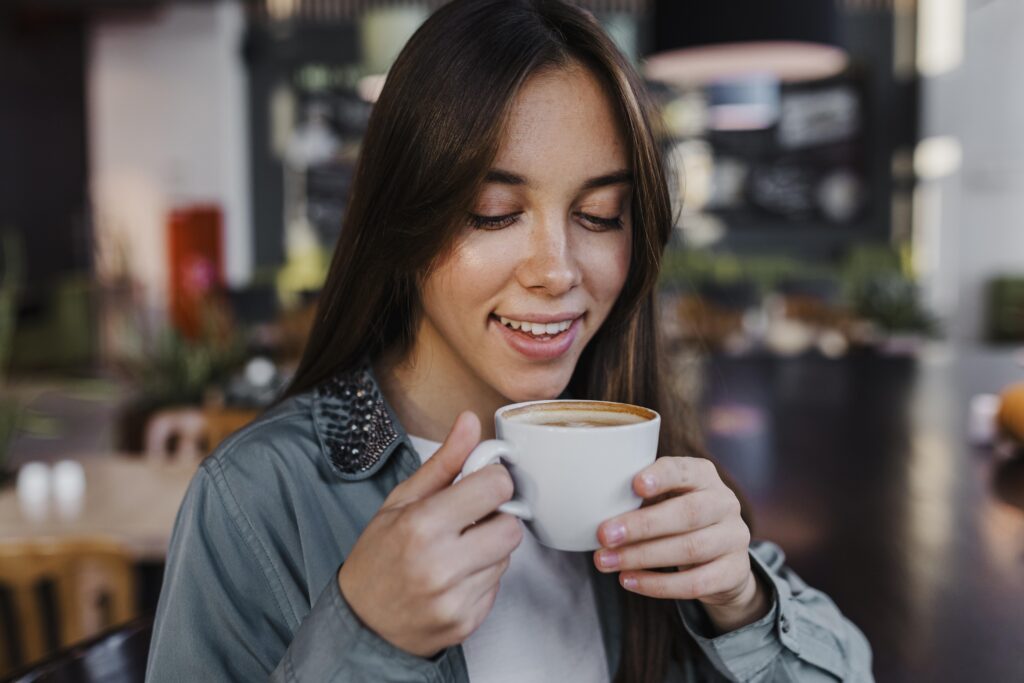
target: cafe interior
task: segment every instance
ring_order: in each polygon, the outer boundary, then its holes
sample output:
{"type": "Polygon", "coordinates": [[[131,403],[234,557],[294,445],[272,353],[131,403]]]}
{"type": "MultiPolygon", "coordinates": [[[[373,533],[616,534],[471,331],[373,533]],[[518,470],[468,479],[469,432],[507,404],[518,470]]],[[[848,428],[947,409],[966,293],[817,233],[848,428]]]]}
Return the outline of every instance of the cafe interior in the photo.
{"type": "MultiPolygon", "coordinates": [[[[658,282],[660,320],[674,387],[691,403],[707,450],[737,483],[753,512],[753,536],[774,540],[806,583],[826,591],[872,645],[874,675],[880,682],[1007,682],[1024,680],[1024,129],[1024,4],[1015,0],[576,0],[596,17],[640,72],[656,106],[677,221],[658,282]]],[[[188,483],[205,455],[273,403],[298,364],[341,225],[364,130],[391,63],[413,31],[443,2],[431,0],[5,0],[0,7],[0,679],[16,681],[142,681],[171,530],[188,483]]]]}

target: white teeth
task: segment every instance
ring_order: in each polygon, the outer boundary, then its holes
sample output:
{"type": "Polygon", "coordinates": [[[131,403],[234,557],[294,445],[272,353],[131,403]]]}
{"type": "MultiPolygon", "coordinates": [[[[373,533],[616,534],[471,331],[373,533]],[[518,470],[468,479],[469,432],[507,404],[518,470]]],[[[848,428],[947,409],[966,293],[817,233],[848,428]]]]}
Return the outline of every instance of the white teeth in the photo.
{"type": "Polygon", "coordinates": [[[521,330],[536,336],[547,335],[556,335],[570,328],[572,324],[572,320],[550,323],[537,323],[525,321],[519,321],[499,316],[500,323],[515,330],[521,330]]]}

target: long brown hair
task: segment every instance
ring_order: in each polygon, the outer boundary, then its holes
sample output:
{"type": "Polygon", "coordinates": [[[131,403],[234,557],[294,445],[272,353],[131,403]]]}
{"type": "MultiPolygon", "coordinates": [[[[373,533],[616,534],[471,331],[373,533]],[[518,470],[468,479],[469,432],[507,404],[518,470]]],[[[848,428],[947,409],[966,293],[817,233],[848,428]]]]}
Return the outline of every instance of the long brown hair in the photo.
{"type": "MultiPolygon", "coordinates": [[[[607,320],[584,351],[568,388],[577,397],[627,402],[648,406],[665,414],[660,450],[664,455],[701,454],[698,444],[687,436],[685,413],[671,399],[663,383],[654,291],[661,260],[673,223],[665,174],[643,86],[639,76],[590,14],[559,0],[456,0],[435,12],[411,38],[393,66],[372,114],[355,176],[350,203],[311,334],[288,395],[304,392],[367,357],[374,358],[386,350],[402,353],[411,349],[420,311],[418,283],[452,245],[497,152],[510,105],[523,83],[541,70],[583,64],[603,82],[617,109],[631,152],[633,178],[632,261],[624,287],[607,320]]],[[[615,680],[633,683],[661,683],[672,656],[683,657],[689,648],[670,602],[651,600],[622,591],[625,625],[621,666],[615,680]]]]}

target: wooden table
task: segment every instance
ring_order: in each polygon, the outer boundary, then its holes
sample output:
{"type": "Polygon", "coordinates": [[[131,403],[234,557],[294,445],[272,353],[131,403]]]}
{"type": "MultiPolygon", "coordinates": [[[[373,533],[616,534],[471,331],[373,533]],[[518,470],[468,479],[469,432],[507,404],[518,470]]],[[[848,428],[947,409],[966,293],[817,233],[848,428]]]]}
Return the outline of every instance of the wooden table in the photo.
{"type": "Polygon", "coordinates": [[[20,503],[13,482],[0,490],[0,541],[16,539],[100,535],[113,538],[123,543],[138,561],[162,561],[165,557],[176,515],[189,483],[196,470],[196,463],[154,463],[139,456],[104,455],[76,458],[85,471],[86,487],[79,513],[70,516],[63,514],[51,503],[43,520],[26,514],[20,503]]]}
{"type": "Polygon", "coordinates": [[[1012,353],[988,351],[940,352],[918,360],[869,357],[832,361],[823,359],[713,358],[705,368],[704,410],[710,450],[746,491],[756,515],[754,535],[777,541],[787,552],[791,566],[811,584],[826,591],[870,639],[874,652],[874,669],[878,682],[939,681],[946,683],[1024,681],[1024,452],[1010,459],[967,443],[966,420],[971,395],[998,391],[1010,382],[1024,380],[1024,371],[1012,353]]]}

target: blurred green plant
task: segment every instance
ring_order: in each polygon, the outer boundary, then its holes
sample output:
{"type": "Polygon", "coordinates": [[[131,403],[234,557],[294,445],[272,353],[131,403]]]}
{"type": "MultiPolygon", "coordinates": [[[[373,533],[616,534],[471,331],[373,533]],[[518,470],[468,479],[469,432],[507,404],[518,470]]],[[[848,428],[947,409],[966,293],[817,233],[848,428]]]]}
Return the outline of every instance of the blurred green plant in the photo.
{"type": "Polygon", "coordinates": [[[0,480],[7,471],[7,465],[10,445],[18,431],[21,423],[22,412],[20,404],[12,399],[1,397],[0,402],[0,480]]]}
{"type": "Polygon", "coordinates": [[[905,333],[935,336],[940,332],[937,319],[926,310],[922,304],[920,290],[911,273],[908,259],[897,250],[885,245],[861,245],[849,251],[842,267],[845,297],[854,313],[863,318],[871,321],[888,333],[905,333]]]}
{"type": "MultiPolygon", "coordinates": [[[[17,297],[23,274],[23,256],[22,245],[18,235],[13,232],[3,231],[0,235],[0,389],[5,388],[14,335],[14,329],[17,317],[17,297]]],[[[19,427],[22,410],[20,404],[5,391],[0,397],[0,476],[6,471],[9,446],[19,427]]]]}
{"type": "Polygon", "coordinates": [[[754,284],[762,296],[778,291],[783,284],[797,282],[833,282],[841,288],[843,304],[859,317],[869,320],[888,333],[910,333],[932,335],[939,333],[938,323],[922,305],[919,290],[912,276],[906,256],[887,244],[865,244],[852,247],[841,262],[834,264],[812,262],[791,257],[771,255],[748,255],[673,247],[665,252],[659,283],[663,289],[679,292],[698,290],[705,284],[734,284],[746,281],[754,284]]]}
{"type": "Polygon", "coordinates": [[[986,338],[995,343],[1018,342],[1024,340],[1024,276],[1003,275],[992,279],[988,283],[986,289],[986,338]]]}
{"type": "Polygon", "coordinates": [[[698,288],[702,284],[733,284],[746,281],[754,284],[762,295],[776,291],[783,282],[799,280],[827,280],[839,278],[835,268],[790,257],[773,255],[739,255],[728,252],[715,252],[671,247],[664,255],[659,284],[670,289],[683,290],[698,288]]]}
{"type": "Polygon", "coordinates": [[[876,276],[863,282],[853,291],[852,308],[860,317],[872,321],[883,330],[890,333],[917,334],[934,337],[938,332],[938,322],[921,306],[919,290],[915,282],[901,274],[894,273],[884,276],[876,276]]]}
{"type": "Polygon", "coordinates": [[[13,345],[14,331],[17,315],[17,297],[23,275],[23,256],[22,245],[19,237],[15,232],[3,231],[0,235],[0,385],[6,381],[10,358],[13,345]]]}
{"type": "Polygon", "coordinates": [[[38,316],[29,324],[23,322],[19,327],[11,345],[10,368],[18,374],[39,373],[72,376],[90,366],[95,357],[95,332],[94,285],[86,273],[65,273],[54,278],[48,286],[44,316],[38,316]]]}
{"type": "Polygon", "coordinates": [[[226,380],[244,364],[246,351],[245,338],[241,330],[231,321],[225,305],[215,299],[206,304],[200,333],[194,338],[185,337],[172,327],[163,328],[142,343],[138,355],[126,362],[128,373],[140,386],[142,402],[152,407],[194,404],[200,403],[207,388],[226,380]]]}
{"type": "Polygon", "coordinates": [[[203,312],[200,333],[193,338],[186,337],[162,321],[156,330],[147,328],[138,315],[133,324],[123,330],[125,345],[113,364],[137,387],[138,392],[134,400],[124,403],[117,419],[115,440],[120,451],[138,452],[144,448],[146,426],[152,414],[166,407],[201,404],[208,388],[225,383],[244,363],[246,347],[244,330],[233,322],[224,301],[214,297],[208,299],[203,312]]]}
{"type": "Polygon", "coordinates": [[[852,300],[856,298],[858,289],[874,280],[890,278],[895,275],[909,277],[909,272],[905,267],[905,263],[898,252],[887,245],[859,245],[849,250],[840,266],[844,288],[847,299],[852,300]]]}

